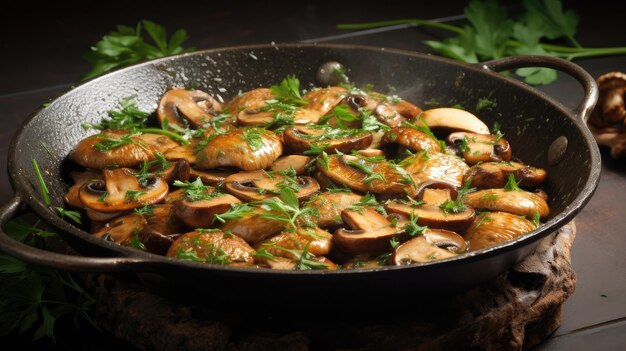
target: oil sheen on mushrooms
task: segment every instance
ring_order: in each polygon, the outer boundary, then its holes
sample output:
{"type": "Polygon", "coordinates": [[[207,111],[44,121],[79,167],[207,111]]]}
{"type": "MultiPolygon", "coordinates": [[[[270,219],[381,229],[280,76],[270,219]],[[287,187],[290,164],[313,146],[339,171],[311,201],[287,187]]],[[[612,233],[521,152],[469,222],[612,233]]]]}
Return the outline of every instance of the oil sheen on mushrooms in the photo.
{"type": "MultiPolygon", "coordinates": [[[[201,88],[193,91],[178,87],[163,92],[153,114],[142,112],[127,98],[119,111],[112,110],[100,123],[88,125],[97,131],[76,144],[70,156],[75,165],[70,176],[74,181],[65,198],[68,207],[86,213],[84,223],[94,236],[120,245],[199,264],[298,270],[370,269],[387,265],[418,265],[457,257],[473,251],[500,245],[532,231],[550,217],[548,196],[541,188],[548,176],[545,170],[528,165],[515,158],[514,147],[499,130],[492,133],[480,117],[469,111],[445,107],[425,110],[405,99],[347,85],[302,89],[297,78],[288,75],[281,83],[244,92],[227,100],[201,88]]],[[[413,97],[424,102],[430,97],[413,97]]]]}

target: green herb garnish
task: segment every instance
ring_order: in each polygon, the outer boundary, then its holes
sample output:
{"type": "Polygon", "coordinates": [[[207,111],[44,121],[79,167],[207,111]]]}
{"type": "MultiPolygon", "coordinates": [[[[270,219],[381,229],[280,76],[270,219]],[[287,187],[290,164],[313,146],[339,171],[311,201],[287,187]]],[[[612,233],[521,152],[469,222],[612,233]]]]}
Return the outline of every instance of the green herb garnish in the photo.
{"type": "Polygon", "coordinates": [[[308,102],[302,98],[300,91],[300,83],[298,79],[293,75],[289,75],[281,81],[279,86],[274,85],[270,87],[273,95],[280,101],[289,104],[293,105],[300,106],[307,104],[308,102]]]}
{"type": "Polygon", "coordinates": [[[518,185],[521,181],[517,181],[514,175],[515,174],[510,173],[508,176],[508,180],[504,187],[505,190],[508,191],[519,191],[521,190],[518,185]]]}

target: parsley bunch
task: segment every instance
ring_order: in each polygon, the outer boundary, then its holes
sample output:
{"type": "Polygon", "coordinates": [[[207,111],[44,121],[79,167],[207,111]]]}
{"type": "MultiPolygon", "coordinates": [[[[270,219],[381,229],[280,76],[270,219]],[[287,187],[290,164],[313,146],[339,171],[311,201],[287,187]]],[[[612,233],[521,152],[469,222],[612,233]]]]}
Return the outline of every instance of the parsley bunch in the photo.
{"type": "Polygon", "coordinates": [[[118,25],[117,30],[106,35],[92,47],[90,52],[85,56],[92,65],[92,69],[81,79],[86,80],[116,69],[144,61],[182,53],[196,50],[192,48],[183,49],[182,45],[187,39],[187,34],[185,30],[179,29],[168,40],[165,28],[153,22],[146,20],[142,20],[134,27],[118,25]],[[143,29],[152,43],[150,43],[144,39],[144,35],[143,29]]]}
{"type": "MultiPolygon", "coordinates": [[[[561,0],[524,0],[525,11],[519,18],[512,18],[508,16],[506,8],[493,0],[472,0],[464,10],[468,23],[462,27],[421,19],[406,19],[358,24],[339,24],[338,29],[363,29],[408,24],[431,27],[456,33],[458,35],[441,41],[428,40],[424,42],[441,55],[470,63],[516,55],[542,55],[553,56],[571,60],[579,58],[626,54],[626,47],[598,48],[586,48],[581,46],[575,38],[579,18],[572,10],[564,11],[561,0]],[[571,45],[555,45],[548,41],[564,40],[571,45]]],[[[557,79],[556,71],[551,68],[519,68],[514,72],[530,84],[539,85],[549,84],[557,79]]]]}

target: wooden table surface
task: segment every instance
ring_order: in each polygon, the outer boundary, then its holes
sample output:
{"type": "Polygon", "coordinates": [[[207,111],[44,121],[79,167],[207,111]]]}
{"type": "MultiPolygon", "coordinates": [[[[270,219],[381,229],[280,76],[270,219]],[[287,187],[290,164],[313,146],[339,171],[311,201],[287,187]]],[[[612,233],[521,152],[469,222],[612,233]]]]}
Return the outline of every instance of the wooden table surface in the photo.
{"type": "MultiPolygon", "coordinates": [[[[418,28],[397,29],[364,34],[340,31],[335,28],[336,23],[364,22],[412,17],[430,19],[463,14],[464,2],[439,2],[409,6],[391,1],[380,2],[369,5],[349,1],[319,4],[293,3],[284,1],[262,2],[251,5],[241,2],[174,5],[170,2],[159,2],[155,5],[139,2],[108,1],[89,9],[67,4],[41,5],[13,3],[0,13],[2,63],[0,70],[0,163],[6,164],[8,147],[11,138],[25,118],[40,105],[76,84],[89,67],[83,56],[94,43],[118,24],[134,25],[139,19],[149,19],[166,26],[170,33],[177,28],[186,28],[190,36],[189,45],[201,49],[256,43],[310,41],[363,44],[430,52],[422,40],[444,38],[446,33],[418,28]],[[335,35],[345,35],[337,38],[324,38],[335,35]]],[[[535,349],[542,350],[609,350],[626,349],[626,257],[626,161],[611,160],[606,149],[602,149],[603,164],[600,184],[595,195],[577,218],[578,233],[572,255],[573,264],[578,276],[576,292],[565,304],[562,324],[555,334],[535,349]]],[[[613,24],[622,22],[623,10],[613,7],[604,12],[592,3],[565,1],[565,7],[576,9],[581,18],[577,38],[582,45],[591,47],[626,46],[626,35],[613,24]]],[[[61,349],[83,349],[87,347],[98,349],[132,349],[128,344],[87,332],[90,337],[75,343],[71,339],[72,332],[60,332],[58,344],[61,349]]],[[[560,75],[558,81],[541,89],[568,107],[575,107],[582,95],[582,90],[573,79],[560,75]]],[[[609,71],[626,71],[626,56],[575,61],[595,77],[609,71]]],[[[0,201],[4,203],[11,197],[12,191],[6,173],[0,175],[0,201]]]]}

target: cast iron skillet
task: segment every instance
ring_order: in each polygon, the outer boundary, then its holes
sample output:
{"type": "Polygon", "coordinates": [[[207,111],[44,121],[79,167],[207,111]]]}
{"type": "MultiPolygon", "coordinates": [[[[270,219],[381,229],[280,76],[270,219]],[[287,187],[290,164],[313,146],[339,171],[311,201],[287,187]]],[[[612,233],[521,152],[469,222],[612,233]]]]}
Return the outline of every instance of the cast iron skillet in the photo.
{"type": "Polygon", "coordinates": [[[164,282],[167,287],[190,282],[196,291],[212,290],[218,285],[220,291],[247,291],[249,287],[268,293],[325,289],[339,293],[387,291],[441,290],[474,284],[499,275],[531,252],[541,238],[545,237],[574,218],[591,197],[598,183],[600,170],[600,153],[584,123],[597,99],[597,88],[591,76],[575,64],[550,57],[512,57],[473,65],[406,51],[349,45],[294,45],[249,46],[210,50],[153,61],[121,70],[90,81],[68,92],[28,118],[12,141],[9,152],[8,172],[16,195],[1,208],[0,222],[3,226],[25,204],[59,231],[67,242],[84,256],[70,256],[40,250],[17,242],[0,232],[0,250],[30,263],[74,271],[133,271],[148,283],[164,282]],[[478,100],[487,97],[498,102],[494,108],[477,113],[489,127],[498,120],[517,157],[529,164],[547,169],[549,176],[546,186],[551,214],[549,220],[537,230],[505,244],[449,259],[416,265],[375,269],[336,271],[283,271],[217,266],[172,259],[142,252],[92,237],[85,231],[63,220],[42,201],[31,161],[37,159],[49,189],[53,206],[63,206],[63,196],[68,188],[66,157],[76,143],[93,132],[81,129],[81,123],[99,121],[125,97],[136,96],[139,108],[145,111],[154,111],[160,96],[169,88],[194,84],[199,88],[226,99],[242,91],[277,83],[288,74],[297,75],[305,87],[314,83],[318,67],[327,61],[338,61],[346,67],[350,76],[357,85],[372,84],[381,92],[393,92],[425,109],[425,102],[434,99],[446,107],[457,103],[474,113],[478,100]],[[495,72],[529,66],[550,67],[568,73],[584,86],[584,98],[575,111],[569,111],[545,94],[495,72]]]}

